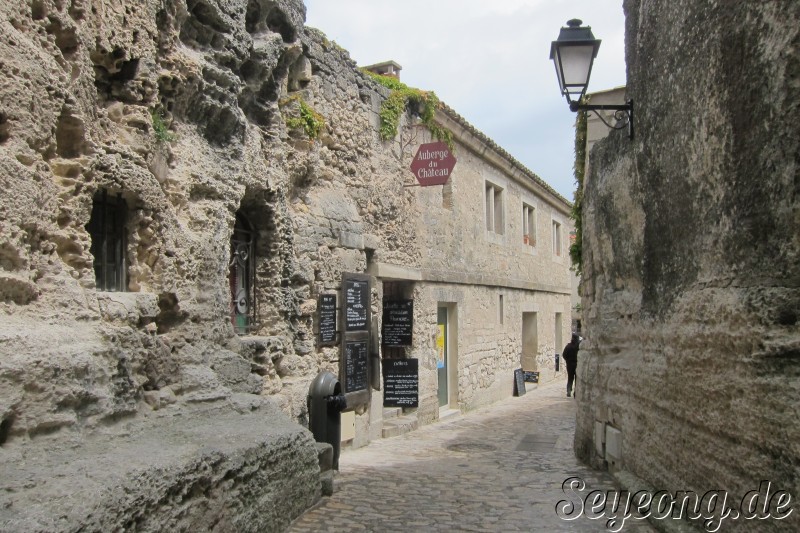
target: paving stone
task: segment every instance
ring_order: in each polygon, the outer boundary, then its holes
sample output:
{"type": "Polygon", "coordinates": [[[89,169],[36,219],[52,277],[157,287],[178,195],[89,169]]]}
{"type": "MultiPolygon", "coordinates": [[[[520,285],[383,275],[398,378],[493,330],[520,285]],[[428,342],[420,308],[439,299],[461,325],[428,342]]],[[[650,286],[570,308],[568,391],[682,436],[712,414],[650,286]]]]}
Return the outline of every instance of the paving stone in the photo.
{"type": "MultiPolygon", "coordinates": [[[[593,489],[616,490],[613,478],[605,472],[594,471],[576,460],[571,446],[575,425],[575,400],[563,397],[563,383],[542,386],[521,397],[513,397],[488,407],[396,437],[375,441],[363,448],[346,450],[341,454],[335,493],[295,521],[289,532],[368,531],[372,532],[411,531],[473,531],[477,532],[522,531],[607,531],[605,520],[590,520],[585,517],[570,521],[563,520],[555,513],[556,504],[566,498],[561,485],[569,477],[580,477],[588,484],[584,495],[593,489]]],[[[630,519],[625,524],[624,532],[653,532],[652,527],[646,522],[630,519]]]]}

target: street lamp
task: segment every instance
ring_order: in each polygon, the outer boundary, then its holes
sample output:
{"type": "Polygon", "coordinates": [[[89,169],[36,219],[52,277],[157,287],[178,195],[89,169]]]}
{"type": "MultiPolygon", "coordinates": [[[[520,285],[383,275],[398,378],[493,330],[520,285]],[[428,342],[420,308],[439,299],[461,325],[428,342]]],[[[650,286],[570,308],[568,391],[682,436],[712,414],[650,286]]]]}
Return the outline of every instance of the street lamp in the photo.
{"type": "Polygon", "coordinates": [[[562,27],[557,40],[552,42],[550,56],[554,63],[561,92],[566,98],[571,111],[593,111],[605,125],[614,129],[621,129],[628,126],[629,138],[633,139],[633,100],[628,100],[626,104],[605,104],[601,105],[581,104],[581,100],[585,96],[591,73],[593,62],[598,52],[601,41],[594,38],[589,26],[583,27],[580,19],[572,19],[567,22],[567,27],[562,27]],[[615,125],[609,124],[601,114],[596,112],[601,110],[615,111],[614,115],[619,124],[615,125]]]}

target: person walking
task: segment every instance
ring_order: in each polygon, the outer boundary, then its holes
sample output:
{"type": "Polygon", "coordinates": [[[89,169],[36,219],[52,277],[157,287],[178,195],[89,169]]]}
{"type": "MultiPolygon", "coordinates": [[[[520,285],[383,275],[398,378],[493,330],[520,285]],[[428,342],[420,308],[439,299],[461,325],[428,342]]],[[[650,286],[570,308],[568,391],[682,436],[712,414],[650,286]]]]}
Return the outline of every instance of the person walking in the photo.
{"type": "Polygon", "coordinates": [[[562,357],[566,365],[568,378],[567,383],[567,397],[571,397],[573,390],[573,384],[575,383],[578,351],[579,351],[580,337],[575,333],[573,333],[570,342],[565,347],[562,354],[562,357]]]}

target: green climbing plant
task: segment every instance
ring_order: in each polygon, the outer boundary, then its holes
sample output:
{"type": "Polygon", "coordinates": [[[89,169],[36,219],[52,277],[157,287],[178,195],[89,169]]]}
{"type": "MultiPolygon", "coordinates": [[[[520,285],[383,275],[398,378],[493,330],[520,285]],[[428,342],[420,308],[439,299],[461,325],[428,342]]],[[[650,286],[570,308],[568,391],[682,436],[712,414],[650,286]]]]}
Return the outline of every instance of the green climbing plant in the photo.
{"type": "Polygon", "coordinates": [[[575,271],[578,275],[582,275],[582,209],[584,190],[584,182],[586,163],[587,131],[587,111],[579,111],[576,118],[575,152],[574,173],[576,184],[576,190],[574,194],[574,201],[572,207],[571,218],[573,219],[575,227],[575,239],[571,244],[569,250],[572,266],[575,271]]]}
{"type": "Polygon", "coordinates": [[[155,109],[151,111],[152,125],[155,137],[158,144],[161,144],[174,141],[176,137],[169,130],[164,118],[163,113],[159,110],[155,109]]]}
{"type": "Polygon", "coordinates": [[[390,96],[382,103],[380,114],[380,134],[382,139],[387,140],[393,139],[397,136],[400,119],[407,110],[413,109],[419,116],[422,122],[430,132],[433,137],[446,143],[452,152],[455,149],[451,132],[435,123],[434,119],[436,111],[441,105],[440,101],[433,91],[425,91],[407,86],[394,77],[376,74],[367,70],[362,70],[363,73],[385,87],[391,90],[390,96]]]}
{"type": "Polygon", "coordinates": [[[295,102],[298,107],[298,115],[286,114],[285,119],[286,126],[290,129],[302,129],[312,141],[319,137],[325,125],[325,118],[305,101],[300,94],[294,94],[282,100],[279,104],[282,109],[295,102]]]}

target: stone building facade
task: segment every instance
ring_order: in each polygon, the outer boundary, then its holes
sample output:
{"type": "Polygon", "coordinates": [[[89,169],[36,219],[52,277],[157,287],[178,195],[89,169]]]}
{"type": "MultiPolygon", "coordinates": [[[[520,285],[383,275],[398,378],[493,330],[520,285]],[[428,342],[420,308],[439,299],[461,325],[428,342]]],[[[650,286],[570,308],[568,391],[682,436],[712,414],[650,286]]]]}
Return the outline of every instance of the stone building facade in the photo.
{"type": "MultiPolygon", "coordinates": [[[[666,3],[625,0],[628,95],[635,102],[635,139],[628,139],[625,131],[614,132],[594,146],[584,192],[583,230],[584,320],[587,337],[580,349],[576,451],[580,458],[611,470],[632,490],[693,491],[701,496],[712,490],[727,491],[729,505],[737,509],[747,491],[758,491],[763,480],[771,481],[771,495],[782,489],[791,494],[794,513],[782,520],[723,520],[724,531],[798,531],[797,497],[800,493],[800,424],[797,420],[800,287],[798,194],[800,31],[800,4],[793,2],[720,2],[682,0],[666,3]]],[[[774,513],[777,499],[768,504],[774,513]]]]}
{"type": "MultiPolygon", "coordinates": [[[[344,50],[304,24],[304,6],[297,0],[211,0],[73,3],[12,1],[0,5],[0,61],[2,65],[0,134],[0,440],[2,467],[0,529],[180,530],[213,527],[220,531],[278,531],[319,496],[317,450],[306,428],[308,385],[321,370],[340,374],[342,347],[319,344],[319,295],[342,294],[342,277],[350,272],[370,276],[370,312],[379,333],[382,304],[387,297],[414,299],[413,346],[377,355],[419,359],[419,407],[405,413],[421,424],[438,419],[443,409],[471,409],[511,395],[513,369],[539,370],[542,381],[555,378],[552,356],[569,336],[568,202],[445,105],[436,120],[454,133],[457,167],[445,187],[413,187],[409,166],[415,147],[431,138],[408,114],[396,139],[383,142],[378,135],[380,106],[390,92],[360,72],[344,50]],[[442,378],[449,388],[440,401],[440,309],[445,309],[449,366],[442,378]]],[[[383,434],[382,391],[368,387],[367,401],[351,406],[354,447],[383,434]]]]}

